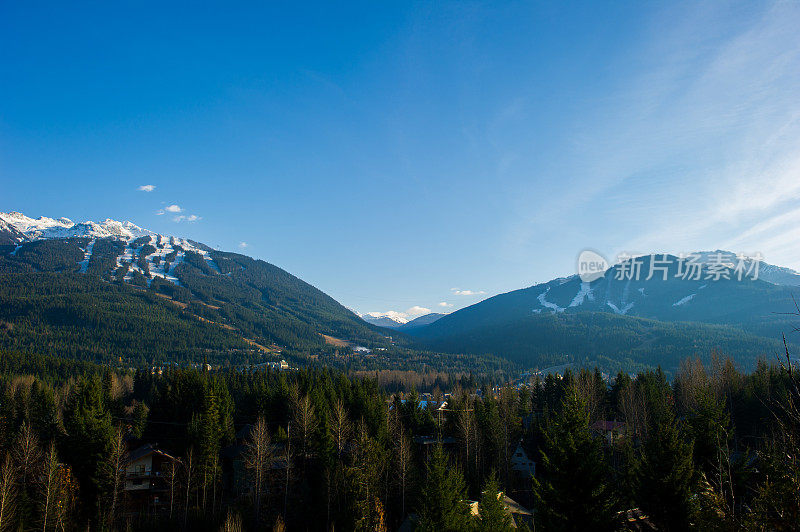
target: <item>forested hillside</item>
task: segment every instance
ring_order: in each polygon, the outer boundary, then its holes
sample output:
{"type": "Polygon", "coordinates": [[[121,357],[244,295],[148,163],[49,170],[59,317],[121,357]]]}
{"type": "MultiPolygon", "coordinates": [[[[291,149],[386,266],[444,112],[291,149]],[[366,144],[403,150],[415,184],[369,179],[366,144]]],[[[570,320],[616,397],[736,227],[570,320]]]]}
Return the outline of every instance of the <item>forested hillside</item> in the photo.
{"type": "Polygon", "coordinates": [[[200,361],[205,357],[214,362],[226,360],[237,363],[256,359],[257,350],[232,331],[216,324],[201,321],[187,310],[152,291],[108,283],[92,275],[40,273],[25,274],[0,274],[0,346],[20,351],[115,364],[121,360],[125,364],[142,366],[154,363],[200,361]]]}
{"type": "Polygon", "coordinates": [[[15,246],[0,246],[1,345],[100,361],[121,356],[132,361],[162,361],[201,360],[208,355],[218,360],[223,355],[232,362],[245,360],[258,346],[301,349],[324,347],[324,335],[370,345],[387,343],[379,329],[369,325],[321,291],[273,265],[238,254],[213,251],[197,243],[146,236],[128,242],[112,239],[69,238],[31,241],[15,246]]]}
{"type": "Polygon", "coordinates": [[[668,322],[597,312],[576,313],[538,314],[512,320],[475,327],[465,332],[451,332],[445,327],[450,324],[443,318],[427,328],[412,332],[418,336],[420,344],[432,349],[454,352],[489,353],[509,359],[525,367],[545,368],[570,363],[590,367],[596,365],[613,372],[624,369],[633,371],[660,366],[672,374],[677,370],[680,360],[688,356],[700,356],[706,359],[713,350],[721,351],[746,368],[753,368],[759,357],[773,358],[784,350],[781,340],[756,335],[737,327],[699,323],[668,322]]]}
{"type": "Polygon", "coordinates": [[[117,372],[92,364],[0,351],[0,528],[18,530],[265,530],[396,530],[403,522],[411,530],[507,531],[522,530],[619,530],[626,526],[641,530],[792,530],[798,514],[800,380],[795,366],[762,363],[750,374],[739,373],[730,361],[715,358],[708,367],[686,359],[672,383],[659,371],[642,372],[634,378],[623,372],[607,383],[597,370],[534,378],[512,388],[487,378],[459,378],[423,401],[412,387],[391,396],[371,379],[348,379],[343,373],[312,369],[292,373],[184,370],[117,372]],[[152,469],[137,460],[151,452],[160,453],[152,469]]]}
{"type": "MultiPolygon", "coordinates": [[[[707,263],[700,264],[691,276],[682,277],[681,268],[687,268],[676,256],[644,256],[637,264],[638,276],[625,272],[633,267],[628,263],[619,264],[607,270],[603,276],[589,282],[573,276],[498,295],[445,316],[429,325],[406,331],[418,339],[419,344],[429,348],[457,352],[490,353],[511,359],[525,366],[542,367],[572,362],[601,366],[613,370],[624,367],[637,368],[661,366],[675,372],[680,358],[696,354],[706,356],[714,349],[721,350],[748,368],[753,368],[758,356],[773,356],[782,351],[781,335],[785,333],[790,344],[796,342],[792,312],[796,311],[794,298],[797,287],[776,284],[738,273],[733,263],[726,263],[715,270],[707,263]],[[668,261],[650,278],[649,269],[658,260],[668,261]]],[[[797,275],[783,272],[784,276],[770,278],[796,281],[797,275]]]]}

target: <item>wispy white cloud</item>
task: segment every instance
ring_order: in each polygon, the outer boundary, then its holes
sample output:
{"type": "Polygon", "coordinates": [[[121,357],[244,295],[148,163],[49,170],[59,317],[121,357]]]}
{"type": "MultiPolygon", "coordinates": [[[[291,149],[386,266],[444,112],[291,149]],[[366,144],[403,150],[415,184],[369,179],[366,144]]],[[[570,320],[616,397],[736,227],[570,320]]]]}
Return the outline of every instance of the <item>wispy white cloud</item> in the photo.
{"type": "Polygon", "coordinates": [[[243,241],[242,241],[237,245],[242,249],[246,249],[249,245],[247,242],[243,241]]]}
{"type": "Polygon", "coordinates": [[[179,215],[174,217],[173,220],[175,222],[195,222],[200,220],[203,219],[199,216],[193,214],[191,215],[179,215]]]}
{"type": "Polygon", "coordinates": [[[157,186],[150,184],[146,184],[148,185],[140,185],[138,188],[139,191],[150,192],[152,192],[156,187],[157,186]]]}
{"type": "Polygon", "coordinates": [[[431,309],[425,307],[419,306],[414,306],[405,311],[408,315],[413,317],[415,316],[419,316],[431,313],[431,309]]]}
{"type": "Polygon", "coordinates": [[[455,295],[462,296],[469,296],[482,295],[486,293],[483,289],[478,291],[466,289],[455,288],[451,288],[451,292],[455,295]]]}
{"type": "Polygon", "coordinates": [[[800,3],[778,2],[749,4],[744,10],[727,8],[721,4],[673,4],[648,24],[660,31],[642,31],[648,40],[636,44],[627,63],[637,65],[635,69],[620,68],[619,83],[600,94],[571,130],[570,144],[545,196],[538,184],[519,196],[518,223],[510,226],[508,246],[540,252],[550,235],[557,234],[563,246],[607,246],[606,253],[629,250],[688,252],[699,249],[715,249],[727,242],[741,245],[743,251],[758,250],[781,261],[800,260],[800,253],[789,254],[789,248],[778,245],[791,235],[773,239],[789,212],[800,198],[800,47],[797,43],[797,29],[800,25],[800,3]]]}
{"type": "Polygon", "coordinates": [[[453,304],[444,301],[437,303],[437,306],[444,308],[448,308],[453,307],[453,304]]]}
{"type": "MultiPolygon", "coordinates": [[[[163,215],[167,213],[177,214],[183,212],[183,210],[178,204],[172,204],[167,206],[162,209],[159,209],[156,213],[156,215],[163,215]]],[[[173,219],[176,221],[181,221],[186,217],[180,216],[173,219]],[[179,217],[182,220],[178,220],[179,217]]]]}

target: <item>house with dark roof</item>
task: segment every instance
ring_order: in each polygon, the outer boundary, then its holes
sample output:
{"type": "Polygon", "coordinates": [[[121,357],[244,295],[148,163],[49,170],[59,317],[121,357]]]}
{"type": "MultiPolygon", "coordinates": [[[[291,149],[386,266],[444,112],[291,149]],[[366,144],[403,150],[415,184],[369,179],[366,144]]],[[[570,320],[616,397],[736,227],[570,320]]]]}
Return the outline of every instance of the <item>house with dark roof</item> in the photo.
{"type": "Polygon", "coordinates": [[[522,444],[522,440],[520,440],[510,460],[512,469],[517,475],[528,477],[535,475],[536,462],[530,459],[522,444]]]}
{"type": "Polygon", "coordinates": [[[138,513],[156,513],[169,507],[170,499],[170,477],[180,464],[179,459],[162,450],[158,449],[157,444],[145,444],[129,453],[124,466],[124,485],[123,490],[128,500],[131,511],[138,513]]]}
{"type": "Polygon", "coordinates": [[[590,429],[592,433],[603,438],[605,444],[610,446],[624,438],[626,431],[626,425],[624,422],[599,420],[590,425],[590,429]]]}

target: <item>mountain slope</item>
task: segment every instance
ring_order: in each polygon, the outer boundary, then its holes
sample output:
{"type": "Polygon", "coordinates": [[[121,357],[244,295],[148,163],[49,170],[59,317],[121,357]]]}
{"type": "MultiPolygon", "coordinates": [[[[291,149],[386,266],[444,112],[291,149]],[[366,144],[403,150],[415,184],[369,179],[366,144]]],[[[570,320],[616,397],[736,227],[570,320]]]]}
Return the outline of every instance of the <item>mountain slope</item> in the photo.
{"type": "Polygon", "coordinates": [[[421,316],[409,321],[397,328],[400,330],[407,332],[411,330],[429,325],[434,322],[446,315],[445,314],[437,313],[430,313],[425,315],[421,316]]]}
{"type": "Polygon", "coordinates": [[[153,292],[125,285],[103,282],[96,276],[71,273],[31,273],[27,274],[0,274],[0,347],[10,349],[106,363],[121,361],[142,366],[150,363],[207,360],[217,362],[229,361],[235,363],[259,359],[259,350],[244,340],[236,331],[199,319],[179,305],[153,292]]]}
{"type": "MultiPolygon", "coordinates": [[[[95,297],[100,306],[111,304],[106,297],[111,284],[123,290],[125,303],[131,303],[130,292],[143,290],[158,298],[146,301],[168,300],[170,305],[198,320],[204,320],[259,345],[299,348],[322,347],[325,342],[323,335],[357,341],[368,345],[385,342],[381,333],[321,291],[274,265],[239,254],[216,251],[198,242],[153,233],[128,222],[74,223],[66,219],[41,218],[34,220],[18,213],[0,214],[9,232],[10,244],[0,246],[0,280],[5,288],[0,299],[5,310],[21,300],[14,292],[33,298],[44,279],[55,297],[61,298],[62,307],[89,305],[89,301],[76,298],[74,283],[82,285],[88,296],[95,297]],[[83,281],[80,277],[92,277],[96,282],[83,281]],[[58,289],[60,276],[65,284],[58,289]]],[[[0,343],[19,345],[20,339],[10,340],[8,331],[16,327],[37,335],[58,321],[58,313],[42,299],[38,316],[30,308],[27,314],[5,314],[6,332],[0,334],[0,343]]],[[[137,328],[136,322],[148,319],[139,308],[129,314],[127,328],[137,328]]],[[[201,356],[187,346],[184,355],[201,356]]],[[[111,325],[100,319],[94,325],[103,328],[111,325]]]]}
{"type": "MultiPolygon", "coordinates": [[[[663,269],[648,279],[651,265],[652,257],[641,258],[640,265],[643,276],[627,278],[625,274],[632,264],[617,265],[608,270],[604,276],[591,282],[584,282],[577,276],[560,279],[499,295],[448,315],[425,327],[407,331],[427,347],[449,351],[488,352],[531,365],[546,364],[553,359],[597,357],[636,358],[636,344],[650,349],[649,364],[658,363],[658,358],[669,359],[671,353],[695,344],[684,340],[696,336],[705,349],[697,352],[706,356],[711,348],[723,349],[750,364],[759,354],[779,352],[781,333],[793,330],[795,317],[782,314],[795,310],[792,297],[797,288],[770,283],[750,275],[737,279],[734,264],[724,264],[720,279],[714,279],[717,269],[706,262],[697,270],[700,278],[683,278],[679,258],[667,256],[663,269]],[[595,329],[590,323],[614,324],[615,335],[604,329],[595,329]],[[736,337],[747,338],[737,346],[736,337]],[[718,339],[718,343],[707,343],[710,338],[718,339]],[[643,329],[643,318],[649,325],[643,329]]],[[[781,273],[790,276],[790,270],[781,273]]]]}

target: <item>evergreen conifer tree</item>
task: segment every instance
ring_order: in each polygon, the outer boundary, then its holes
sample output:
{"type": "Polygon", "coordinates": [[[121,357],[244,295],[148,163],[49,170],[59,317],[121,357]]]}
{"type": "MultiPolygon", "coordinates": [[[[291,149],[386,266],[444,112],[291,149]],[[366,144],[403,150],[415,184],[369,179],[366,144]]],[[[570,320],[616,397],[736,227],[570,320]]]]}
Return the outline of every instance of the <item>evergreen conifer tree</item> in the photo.
{"type": "Polygon", "coordinates": [[[469,530],[471,523],[470,509],[466,501],[466,488],[463,476],[458,469],[450,467],[446,454],[441,444],[437,444],[431,454],[426,471],[426,478],[420,494],[417,530],[436,532],[469,530]]]}
{"type": "Polygon", "coordinates": [[[509,513],[508,514],[500,497],[501,493],[494,471],[484,485],[481,498],[479,504],[479,518],[477,528],[477,532],[509,532],[513,530],[512,519],[509,513]]]}
{"type": "Polygon", "coordinates": [[[585,405],[574,390],[570,390],[562,403],[561,414],[554,414],[545,426],[543,437],[544,441],[541,450],[541,479],[534,479],[534,492],[536,496],[539,522],[548,530],[612,530],[616,528],[615,496],[608,482],[608,470],[602,451],[600,441],[590,434],[588,416],[585,405]]]}
{"type": "Polygon", "coordinates": [[[636,497],[642,510],[649,515],[661,530],[685,530],[689,528],[692,512],[692,481],[694,472],[693,459],[693,443],[673,416],[662,416],[651,429],[643,446],[643,454],[637,466],[636,477],[636,497]]]}

